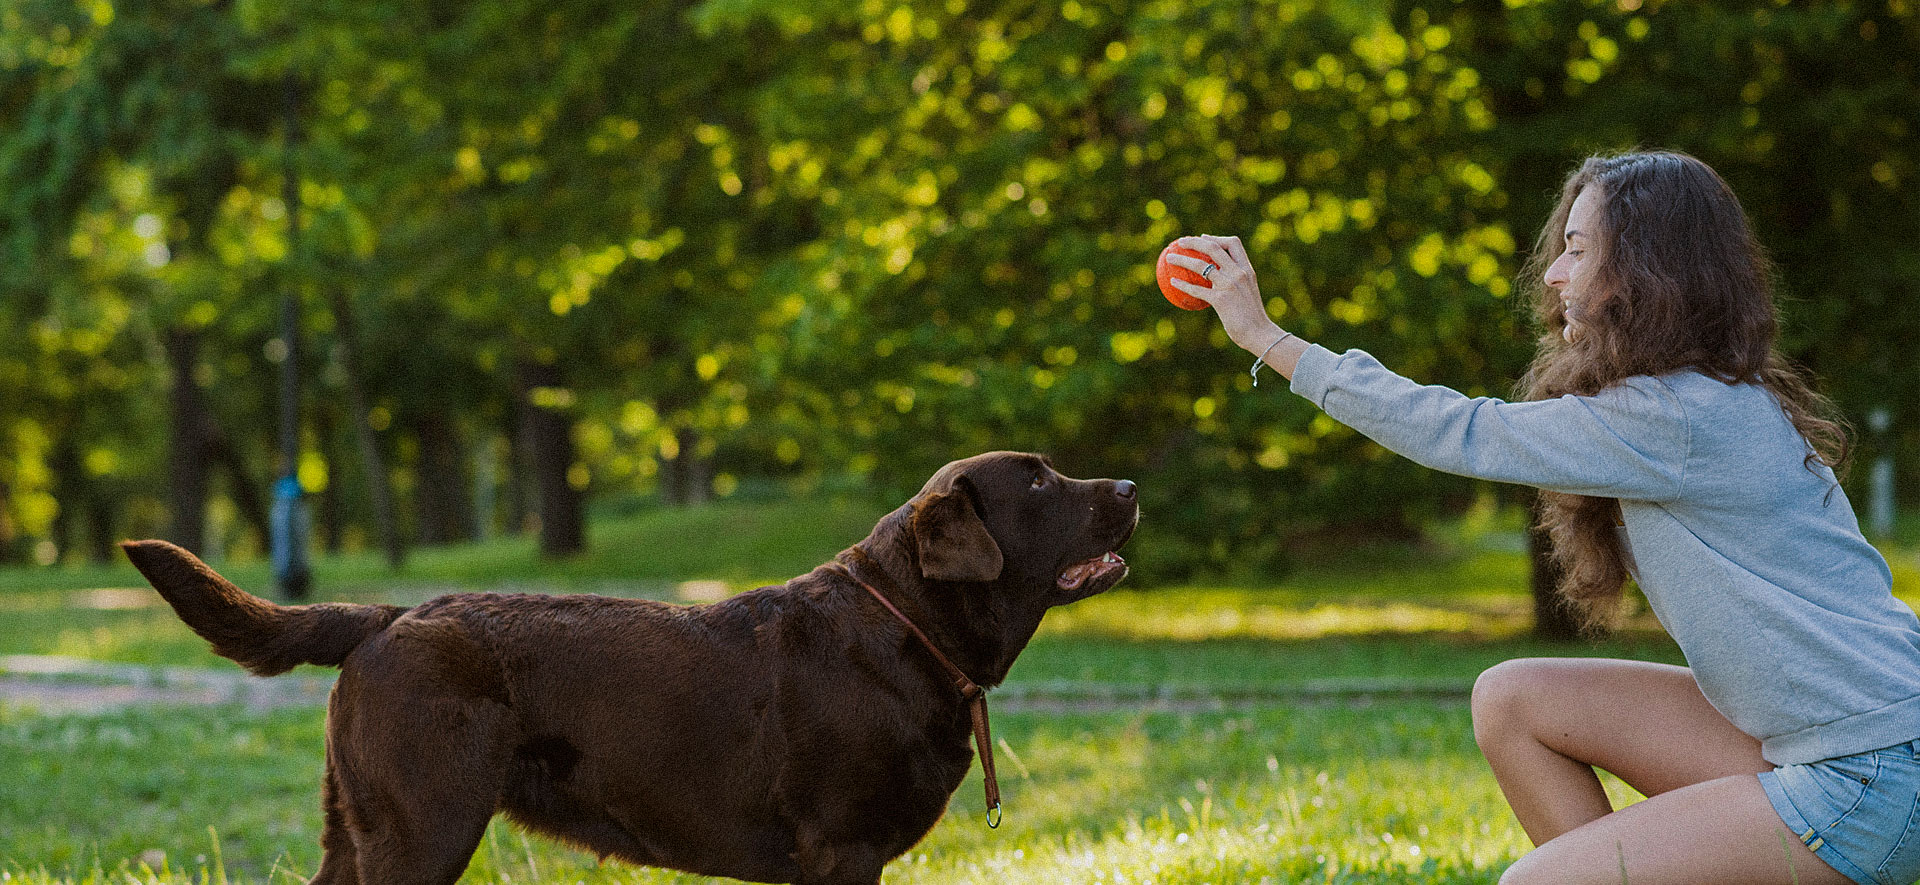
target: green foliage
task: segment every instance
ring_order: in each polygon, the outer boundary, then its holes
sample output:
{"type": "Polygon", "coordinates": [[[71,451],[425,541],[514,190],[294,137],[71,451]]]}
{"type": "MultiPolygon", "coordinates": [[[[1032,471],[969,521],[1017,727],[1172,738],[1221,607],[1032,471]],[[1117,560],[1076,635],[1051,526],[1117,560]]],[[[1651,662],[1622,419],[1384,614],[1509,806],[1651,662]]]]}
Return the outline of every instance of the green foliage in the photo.
{"type": "Polygon", "coordinates": [[[1474,390],[1500,384],[1518,337],[1506,294],[1515,241],[1497,212],[1506,199],[1466,149],[1491,120],[1477,98],[1474,73],[1443,52],[1445,36],[1318,4],[1064,4],[864,4],[826,13],[770,3],[704,6],[702,22],[724,34],[764,20],[810,48],[768,85],[757,123],[774,146],[771,187],[818,199],[823,240],[797,253],[793,271],[763,277],[763,301],[783,305],[791,356],[779,367],[839,391],[824,402],[835,414],[803,414],[790,433],[828,438],[797,449],[890,454],[861,460],[898,488],[955,454],[999,447],[1049,450],[1071,473],[1078,465],[1142,480],[1153,520],[1143,536],[1146,569],[1165,577],[1201,569],[1272,569],[1284,538],[1328,523],[1408,526],[1464,486],[1388,465],[1373,447],[1279,395],[1254,390],[1207,315],[1176,316],[1152,289],[1152,261],[1167,239],[1197,230],[1244,234],[1281,320],[1309,335],[1373,348],[1418,374],[1474,390]]]}
{"type": "Polygon", "coordinates": [[[1792,355],[1815,371],[1853,416],[1887,405],[1899,413],[1898,448],[1910,458],[1915,430],[1906,392],[1920,387],[1920,369],[1900,356],[1920,331],[1913,313],[1894,307],[1911,298],[1920,275],[1920,256],[1910,247],[1920,235],[1920,170],[1914,149],[1920,115],[1920,26],[1913,3],[1898,1],[1862,4],[1694,3],[1517,3],[1417,4],[1462,35],[1460,48],[1478,61],[1485,97],[1504,134],[1487,145],[1494,169],[1529,216],[1542,217],[1556,176],[1569,170],[1569,154],[1642,145],[1684,149],[1708,160],[1731,184],[1782,271],[1788,295],[1784,341],[1792,355]]]}
{"type": "MultiPolygon", "coordinates": [[[[531,394],[576,419],[575,485],[650,494],[675,470],[723,495],[756,478],[865,481],[897,497],[947,459],[997,447],[1048,450],[1068,473],[1133,477],[1144,488],[1140,578],[1283,574],[1296,544],[1326,537],[1400,538],[1479,494],[1470,484],[1401,461],[1286,395],[1273,375],[1256,390],[1210,315],[1175,312],[1152,289],[1151,262],[1169,238],[1198,231],[1242,236],[1281,322],[1334,348],[1363,347],[1416,379],[1501,396],[1527,362],[1531,333],[1512,278],[1561,178],[1585,152],[1642,144],[1694,150],[1732,179],[1784,269],[1792,355],[1821,372],[1850,412],[1895,405],[1894,430],[1869,445],[1911,460],[1920,426],[1904,405],[1920,370],[1898,358],[1916,320],[1897,308],[1920,274],[1913,142],[1920,29],[1906,0],[1867,4],[1683,3],[1063,0],[507,2],[468,7],[350,2],[304,5],[8,0],[0,5],[0,286],[0,396],[21,405],[0,428],[0,558],[74,549],[91,500],[109,535],[144,534],[163,523],[164,332],[190,328],[207,342],[195,379],[251,464],[270,460],[273,295],[304,295],[313,414],[304,478],[337,500],[342,538],[364,536],[369,510],[349,448],[336,299],[353,311],[372,420],[403,495],[471,487],[478,472],[517,475],[515,366],[557,365],[564,381],[531,394]],[[298,252],[287,232],[287,169],[303,211],[298,252]]],[[[520,510],[505,502],[478,522],[517,530],[520,510]]],[[[217,505],[222,547],[251,546],[217,505]]]]}

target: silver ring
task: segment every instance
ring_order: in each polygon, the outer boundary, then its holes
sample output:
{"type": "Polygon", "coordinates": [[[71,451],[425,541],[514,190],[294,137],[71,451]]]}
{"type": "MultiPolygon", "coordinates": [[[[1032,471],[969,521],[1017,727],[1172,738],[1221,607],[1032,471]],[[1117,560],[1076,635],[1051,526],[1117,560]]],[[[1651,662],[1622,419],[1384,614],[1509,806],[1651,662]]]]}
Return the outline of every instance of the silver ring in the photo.
{"type": "Polygon", "coordinates": [[[1217,265],[1210,263],[1201,271],[1202,279],[1210,282],[1210,275],[1213,270],[1217,269],[1217,265]]]}

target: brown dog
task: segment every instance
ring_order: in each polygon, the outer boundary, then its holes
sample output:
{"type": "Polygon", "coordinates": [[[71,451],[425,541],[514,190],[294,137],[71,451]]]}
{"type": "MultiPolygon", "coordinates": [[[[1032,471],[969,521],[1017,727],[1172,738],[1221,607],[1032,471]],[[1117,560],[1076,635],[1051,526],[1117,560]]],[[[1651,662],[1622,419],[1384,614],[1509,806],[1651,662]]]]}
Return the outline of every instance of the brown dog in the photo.
{"type": "Polygon", "coordinates": [[[984,687],[1000,683],[1049,608],[1105,591],[1128,572],[1116,554],[1138,523],[1137,499],[1131,481],[1068,479],[1037,454],[994,452],[949,464],[862,541],[806,575],[704,607],[583,595],[449,594],[416,607],[340,604],[281,607],[242,592],[186,552],[162,541],[127,542],[126,553],[184,621],[223,655],[264,676],[307,663],[342,667],[328,711],[322,864],[315,883],[453,883],[461,876],[495,812],[602,856],[703,874],[766,882],[877,884],[884,865],[916,844],[936,823],[972,763],[969,708],[949,671],[904,621],[909,620],[962,672],[984,687]]]}

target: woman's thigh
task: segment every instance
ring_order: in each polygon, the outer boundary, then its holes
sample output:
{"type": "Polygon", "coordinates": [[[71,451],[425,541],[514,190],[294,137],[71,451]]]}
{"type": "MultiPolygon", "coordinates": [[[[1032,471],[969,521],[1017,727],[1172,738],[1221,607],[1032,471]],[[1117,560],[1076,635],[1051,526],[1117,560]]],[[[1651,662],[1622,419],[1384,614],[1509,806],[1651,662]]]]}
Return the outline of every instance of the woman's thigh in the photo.
{"type": "Polygon", "coordinates": [[[1759,742],[1735,727],[1703,697],[1689,669],[1665,664],[1611,659],[1574,658],[1564,659],[1537,658],[1508,661],[1487,670],[1474,688],[1475,734],[1485,740],[1529,737],[1562,756],[1608,771],[1648,797],[1730,775],[1751,775],[1772,768],[1761,756],[1759,742]]]}
{"type": "Polygon", "coordinates": [[[1501,885],[1615,885],[1624,881],[1637,885],[1843,885],[1850,881],[1825,864],[1793,836],[1772,807],[1755,775],[1732,775],[1677,789],[1619,810],[1549,841],[1506,870],[1501,885]]]}

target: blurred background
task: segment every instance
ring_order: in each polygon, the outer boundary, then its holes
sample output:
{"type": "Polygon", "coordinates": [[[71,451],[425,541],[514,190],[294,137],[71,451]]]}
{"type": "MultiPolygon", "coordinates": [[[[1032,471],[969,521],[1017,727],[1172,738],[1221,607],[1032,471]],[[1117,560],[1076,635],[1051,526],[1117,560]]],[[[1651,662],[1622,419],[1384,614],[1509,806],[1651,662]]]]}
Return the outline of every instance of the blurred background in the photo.
{"type": "MultiPolygon", "coordinates": [[[[1170,238],[1201,232],[1242,236],[1279,322],[1332,349],[1365,348],[1413,379],[1506,396],[1532,354],[1534,330],[1514,279],[1567,174],[1590,152],[1657,146],[1696,153],[1731,181],[1781,268],[1787,353],[1816,373],[1859,431],[1848,492],[1876,535],[1916,505],[1920,439],[1920,186],[1920,26],[1914,2],[1139,0],[429,0],[5,0],[0,3],[0,564],[108,562],[119,538],[166,536],[221,562],[265,559],[278,501],[303,501],[315,555],[375,550],[396,570],[415,548],[527,534],[549,558],[581,552],[596,518],[719,500],[855,494],[898,503],[944,461],[998,447],[1047,451],[1068,475],[1130,477],[1142,485],[1145,522],[1128,552],[1138,584],[1283,576],[1303,550],[1373,541],[1418,542],[1432,524],[1473,518],[1524,527],[1529,493],[1434,473],[1385,452],[1289,394],[1275,374],[1257,389],[1210,314],[1176,311],[1154,290],[1152,261],[1170,238]]],[[[686,542],[725,544],[724,524],[686,542]]]]}

